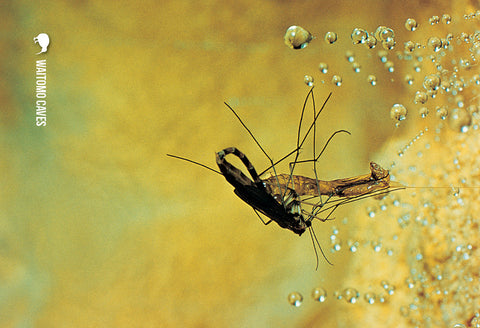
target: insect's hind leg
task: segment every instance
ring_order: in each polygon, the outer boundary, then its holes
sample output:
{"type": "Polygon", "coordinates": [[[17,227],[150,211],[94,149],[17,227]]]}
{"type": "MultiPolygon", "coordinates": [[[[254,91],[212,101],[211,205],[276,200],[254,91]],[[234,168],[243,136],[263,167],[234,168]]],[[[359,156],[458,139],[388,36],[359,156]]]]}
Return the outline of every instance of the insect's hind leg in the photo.
{"type": "Polygon", "coordinates": [[[257,173],[253,165],[249,160],[246,155],[237,148],[235,147],[227,147],[229,148],[225,148],[222,152],[224,153],[223,157],[229,154],[232,154],[236,156],[240,159],[247,169],[251,176],[253,180],[256,184],[262,184],[262,187],[263,186],[262,182],[257,173]]]}

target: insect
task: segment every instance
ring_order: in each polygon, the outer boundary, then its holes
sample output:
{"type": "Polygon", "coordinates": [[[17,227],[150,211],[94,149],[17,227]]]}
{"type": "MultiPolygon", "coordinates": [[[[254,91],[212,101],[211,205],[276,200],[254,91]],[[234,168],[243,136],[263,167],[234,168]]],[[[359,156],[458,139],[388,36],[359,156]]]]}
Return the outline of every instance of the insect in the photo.
{"type": "Polygon", "coordinates": [[[300,236],[308,229],[313,244],[318,266],[318,254],[316,248],[317,244],[325,260],[331,264],[325,256],[312,228],[312,222],[315,218],[325,222],[338,206],[361,198],[368,197],[389,191],[391,186],[389,173],[373,161],[370,165],[371,173],[366,175],[343,179],[327,181],[292,174],[297,163],[313,162],[316,175],[316,163],[334,136],[339,133],[351,134],[345,130],[335,131],[326,142],[319,155],[315,157],[315,142],[313,142],[313,159],[301,161],[298,160],[302,146],[309,135],[313,130],[313,137],[315,141],[316,121],[319,115],[325,107],[331,95],[327,97],[317,114],[315,110],[315,102],[313,94],[313,88],[311,88],[305,100],[301,114],[298,129],[296,147],[275,163],[263,148],[253,134],[234,110],[226,102],[225,104],[237,118],[267,158],[271,165],[259,175],[245,154],[235,147],[226,148],[216,153],[216,162],[219,168],[220,172],[200,163],[175,155],[167,154],[167,156],[187,161],[201,166],[222,175],[234,188],[235,194],[254,209],[261,221],[266,225],[274,221],[281,227],[289,230],[300,236]],[[303,138],[301,138],[301,128],[307,102],[311,96],[314,110],[313,120],[303,138]],[[296,156],[289,166],[290,174],[277,174],[275,166],[292,155],[296,156]],[[251,179],[240,170],[227,161],[227,155],[233,155],[240,159],[250,175],[251,179]],[[262,180],[260,176],[270,169],[274,172],[273,176],[262,180]],[[318,215],[323,212],[329,210],[328,216],[322,218],[318,215]],[[258,212],[270,219],[266,222],[262,219],[258,212]],[[322,201],[321,194],[328,197],[326,201],[322,201]],[[312,209],[308,211],[304,208],[308,205],[312,209]],[[339,198],[331,201],[332,197],[339,198]]]}

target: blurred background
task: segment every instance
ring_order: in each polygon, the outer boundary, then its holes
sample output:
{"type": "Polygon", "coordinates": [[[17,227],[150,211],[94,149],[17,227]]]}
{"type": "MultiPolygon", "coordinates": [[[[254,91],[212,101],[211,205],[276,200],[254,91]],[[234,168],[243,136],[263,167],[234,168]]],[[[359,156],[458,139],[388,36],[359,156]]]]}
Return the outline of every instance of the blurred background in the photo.
{"type": "MultiPolygon", "coordinates": [[[[335,326],[336,318],[346,315],[345,308],[332,300],[321,305],[308,302],[298,309],[287,303],[288,293],[301,290],[308,299],[311,288],[321,285],[333,292],[348,273],[348,259],[326,252],[334,267],[321,258],[317,272],[311,242],[273,224],[264,226],[249,207],[234,195],[232,187],[220,176],[198,166],[167,157],[166,153],[183,156],[215,168],[215,152],[234,145],[243,151],[260,172],[269,165],[267,160],[224,103],[233,106],[274,161],[295,147],[299,115],[309,87],[303,82],[305,74],[314,76],[316,105],[334,92],[318,122],[318,148],[337,129],[347,129],[353,136],[336,136],[319,163],[318,177],[332,179],[368,173],[368,162],[396,130],[389,114],[392,104],[406,100],[401,65],[392,78],[377,58],[377,49],[354,48],[349,35],[356,26],[373,31],[381,24],[394,29],[400,45],[409,37],[403,23],[411,16],[426,27],[430,15],[460,15],[479,4],[472,1],[367,1],[360,4],[349,1],[115,1],[76,1],[8,1],[0,3],[1,25],[0,100],[1,193],[0,202],[0,327],[202,327],[335,326]],[[35,127],[35,62],[47,58],[47,127],[35,127]],[[303,50],[289,49],[282,38],[290,25],[300,25],[317,37],[303,50]],[[50,34],[49,52],[39,55],[32,38],[42,32],[50,34]],[[362,66],[361,73],[354,73],[344,55],[351,49],[362,66]],[[330,46],[322,39],[327,31],[337,32],[338,41],[330,46]],[[378,84],[374,87],[365,82],[369,73],[377,76],[378,84]],[[323,75],[318,69],[319,62],[328,62],[329,72],[323,75]],[[330,81],[334,73],[343,76],[339,88],[330,81]],[[325,317],[325,323],[311,318],[325,317]]],[[[318,240],[328,249],[330,231],[356,208],[354,203],[338,210],[335,221],[315,224],[318,240]]],[[[312,167],[302,167],[300,172],[311,176],[312,167]]]]}

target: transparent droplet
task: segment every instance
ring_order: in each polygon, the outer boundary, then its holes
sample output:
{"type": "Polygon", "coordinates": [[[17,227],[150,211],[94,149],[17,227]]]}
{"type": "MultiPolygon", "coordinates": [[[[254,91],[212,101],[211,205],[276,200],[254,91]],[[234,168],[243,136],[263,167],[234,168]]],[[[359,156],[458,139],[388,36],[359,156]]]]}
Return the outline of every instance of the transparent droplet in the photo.
{"type": "Polygon", "coordinates": [[[374,34],[377,39],[383,42],[386,41],[387,41],[388,38],[392,38],[392,40],[395,36],[394,31],[390,28],[383,26],[378,26],[374,34]]]}
{"type": "Polygon", "coordinates": [[[297,292],[293,292],[288,295],[287,299],[289,303],[290,304],[296,307],[298,307],[302,304],[303,300],[303,296],[299,293],[297,292]]]}
{"type": "Polygon", "coordinates": [[[404,48],[406,52],[413,52],[415,49],[415,43],[411,41],[407,41],[406,43],[405,41],[404,48]]]}
{"type": "Polygon", "coordinates": [[[417,91],[414,98],[414,103],[417,104],[425,104],[427,102],[428,98],[427,94],[425,92],[421,91],[417,91]]]}
{"type": "Polygon", "coordinates": [[[455,328],[467,328],[464,324],[458,323],[460,324],[456,324],[452,327],[455,328]]]}
{"type": "Polygon", "coordinates": [[[313,77],[309,75],[305,75],[304,78],[304,83],[309,86],[313,86],[314,84],[314,79],[313,77]]]}
{"type": "Polygon", "coordinates": [[[466,132],[470,126],[472,122],[472,118],[468,111],[466,109],[460,108],[453,108],[449,116],[449,124],[452,129],[459,132],[466,132]]]}
{"type": "Polygon", "coordinates": [[[374,35],[371,34],[370,33],[364,43],[367,48],[371,49],[375,48],[376,44],[377,44],[377,40],[374,35]]]}
{"type": "Polygon", "coordinates": [[[320,71],[324,74],[326,74],[328,71],[328,64],[323,62],[321,62],[318,67],[320,71]]]}
{"type": "Polygon", "coordinates": [[[334,32],[327,32],[325,35],[325,40],[328,44],[332,44],[336,42],[337,40],[337,34],[334,32]]]}
{"type": "Polygon", "coordinates": [[[436,116],[443,120],[448,116],[448,108],[447,110],[446,106],[437,106],[436,111],[436,116]]]}
{"type": "Polygon", "coordinates": [[[284,37],[284,41],[287,46],[293,49],[302,49],[306,47],[313,39],[313,35],[305,29],[299,26],[290,26],[286,31],[284,37]]]}
{"type": "Polygon", "coordinates": [[[319,302],[323,302],[326,300],[327,296],[327,292],[323,288],[319,287],[313,289],[311,295],[314,300],[319,302]]]}
{"type": "Polygon", "coordinates": [[[355,60],[355,56],[353,52],[351,51],[346,51],[345,56],[346,59],[351,63],[353,63],[355,60]]]}
{"type": "Polygon", "coordinates": [[[405,82],[410,85],[412,85],[414,80],[413,76],[409,74],[408,73],[405,77],[405,82]]]}
{"type": "Polygon", "coordinates": [[[393,37],[389,37],[384,41],[382,43],[383,48],[387,50],[393,50],[396,44],[395,39],[393,37]]]}
{"type": "Polygon", "coordinates": [[[439,23],[440,19],[439,16],[433,16],[429,18],[429,21],[430,25],[434,25],[439,23]]]}
{"type": "Polygon", "coordinates": [[[352,65],[352,69],[353,69],[355,73],[359,73],[361,69],[361,65],[359,63],[355,62],[353,62],[352,65]]]}
{"type": "Polygon", "coordinates": [[[373,86],[375,86],[377,83],[377,79],[375,75],[368,75],[367,79],[368,83],[369,83],[373,86]]]}
{"type": "Polygon", "coordinates": [[[426,118],[429,112],[428,108],[426,107],[422,107],[419,109],[419,113],[422,118],[426,118]]]}
{"type": "Polygon", "coordinates": [[[435,36],[434,36],[430,38],[429,37],[427,44],[428,47],[435,52],[438,52],[442,47],[442,43],[441,39],[435,36]]]}
{"type": "Polygon", "coordinates": [[[395,68],[394,65],[394,63],[392,61],[388,61],[384,63],[386,64],[384,65],[388,72],[393,73],[395,68]]]}
{"type": "Polygon", "coordinates": [[[415,31],[418,27],[418,25],[415,19],[411,18],[408,18],[405,23],[405,28],[409,31],[415,31]]]}
{"type": "Polygon", "coordinates": [[[332,83],[336,85],[337,86],[341,86],[342,82],[342,78],[338,75],[334,75],[332,78],[332,83]]]}
{"type": "Polygon", "coordinates": [[[438,75],[434,74],[430,74],[430,75],[425,76],[423,84],[423,86],[427,91],[436,90],[439,88],[441,81],[440,77],[438,75]]]}
{"type": "Polygon", "coordinates": [[[356,28],[352,31],[351,36],[351,37],[353,44],[365,43],[368,37],[368,32],[365,30],[360,28],[356,28]]]}
{"type": "Polygon", "coordinates": [[[447,25],[451,23],[452,18],[451,17],[449,14],[443,14],[442,18],[442,22],[445,24],[447,24],[447,25]]]}
{"type": "Polygon", "coordinates": [[[343,290],[342,295],[344,299],[348,302],[353,304],[356,303],[357,303],[358,299],[360,296],[359,292],[356,289],[352,288],[347,288],[343,290]]]}
{"type": "Polygon", "coordinates": [[[376,299],[376,294],[374,293],[367,292],[366,294],[365,292],[364,298],[366,302],[370,304],[374,304],[376,299]]]}
{"type": "Polygon", "coordinates": [[[407,113],[407,109],[401,104],[394,104],[391,108],[390,116],[394,121],[399,122],[405,120],[407,113]]]}

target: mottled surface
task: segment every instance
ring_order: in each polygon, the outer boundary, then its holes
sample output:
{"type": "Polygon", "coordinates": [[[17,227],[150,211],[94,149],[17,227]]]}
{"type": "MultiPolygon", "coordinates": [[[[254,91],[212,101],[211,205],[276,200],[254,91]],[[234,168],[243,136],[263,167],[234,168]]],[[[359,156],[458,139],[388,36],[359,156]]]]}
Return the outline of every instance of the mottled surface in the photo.
{"type": "MultiPolygon", "coordinates": [[[[274,225],[264,227],[252,211],[233,194],[231,186],[219,174],[164,156],[171,152],[214,167],[214,152],[230,146],[239,147],[261,171],[269,163],[223,102],[230,102],[272,157],[277,160],[295,146],[298,117],[308,88],[303,82],[304,74],[315,76],[317,105],[333,90],[333,95],[319,121],[318,147],[337,129],[348,129],[354,137],[338,136],[327,149],[317,171],[321,179],[331,179],[364,174],[373,154],[394,130],[389,114],[392,103],[411,101],[412,95],[399,63],[394,82],[377,58],[377,51],[353,47],[349,35],[355,26],[373,31],[379,24],[393,27],[401,44],[409,37],[403,26],[405,19],[413,16],[425,27],[429,16],[451,9],[436,2],[404,1],[396,6],[375,1],[353,7],[350,1],[330,2],[196,2],[192,1],[132,2],[53,1],[49,3],[18,1],[0,3],[2,38],[0,72],[0,143],[1,155],[0,236],[0,326],[5,327],[173,327],[184,326],[207,327],[324,326],[373,324],[370,318],[386,318],[378,326],[397,325],[392,314],[399,315],[399,306],[411,302],[408,295],[383,305],[357,306],[333,299],[332,292],[349,287],[360,289],[363,294],[370,283],[378,290],[380,278],[386,276],[397,284],[408,272],[408,249],[398,248],[397,255],[377,265],[373,250],[358,257],[346,252],[331,253],[329,236],[334,226],[342,226],[342,233],[355,232],[355,225],[341,225],[344,216],[355,222],[354,205],[340,208],[335,222],[315,223],[317,235],[334,267],[321,260],[319,270],[314,272],[314,254],[308,236],[299,237],[274,225]],[[47,127],[35,127],[35,60],[47,58],[47,127]],[[302,25],[317,37],[307,48],[298,51],[285,47],[282,34],[292,24],[302,25]],[[40,48],[32,40],[40,31],[50,34],[48,53],[36,56],[40,48]],[[310,291],[321,285],[329,294],[325,304],[316,304],[309,296],[310,291]],[[345,58],[345,50],[353,50],[362,66],[361,73],[355,73],[345,58]],[[304,304],[298,309],[288,304],[287,295],[295,290],[304,294],[304,304]],[[328,31],[337,32],[338,42],[327,46],[322,36],[328,31]],[[317,69],[320,61],[329,63],[329,73],[324,77],[317,69]],[[337,87],[330,82],[334,73],[343,76],[343,86],[337,87]],[[368,74],[375,74],[379,83],[374,88],[366,82],[368,74]],[[367,266],[379,274],[373,278],[363,269],[367,266]]],[[[361,238],[368,241],[374,229],[381,229],[374,235],[390,237],[390,226],[374,225],[369,217],[357,224],[370,232],[361,238]]],[[[475,9],[470,2],[459,2],[451,16],[465,14],[458,8],[475,9]]],[[[419,126],[407,120],[407,141],[418,132],[419,126]]],[[[302,167],[298,172],[311,176],[312,167],[302,167]]],[[[419,247],[426,254],[434,251],[426,245],[419,247]]],[[[387,154],[384,162],[390,163],[395,155],[387,154]]],[[[435,178],[439,173],[424,171],[435,178]]]]}

